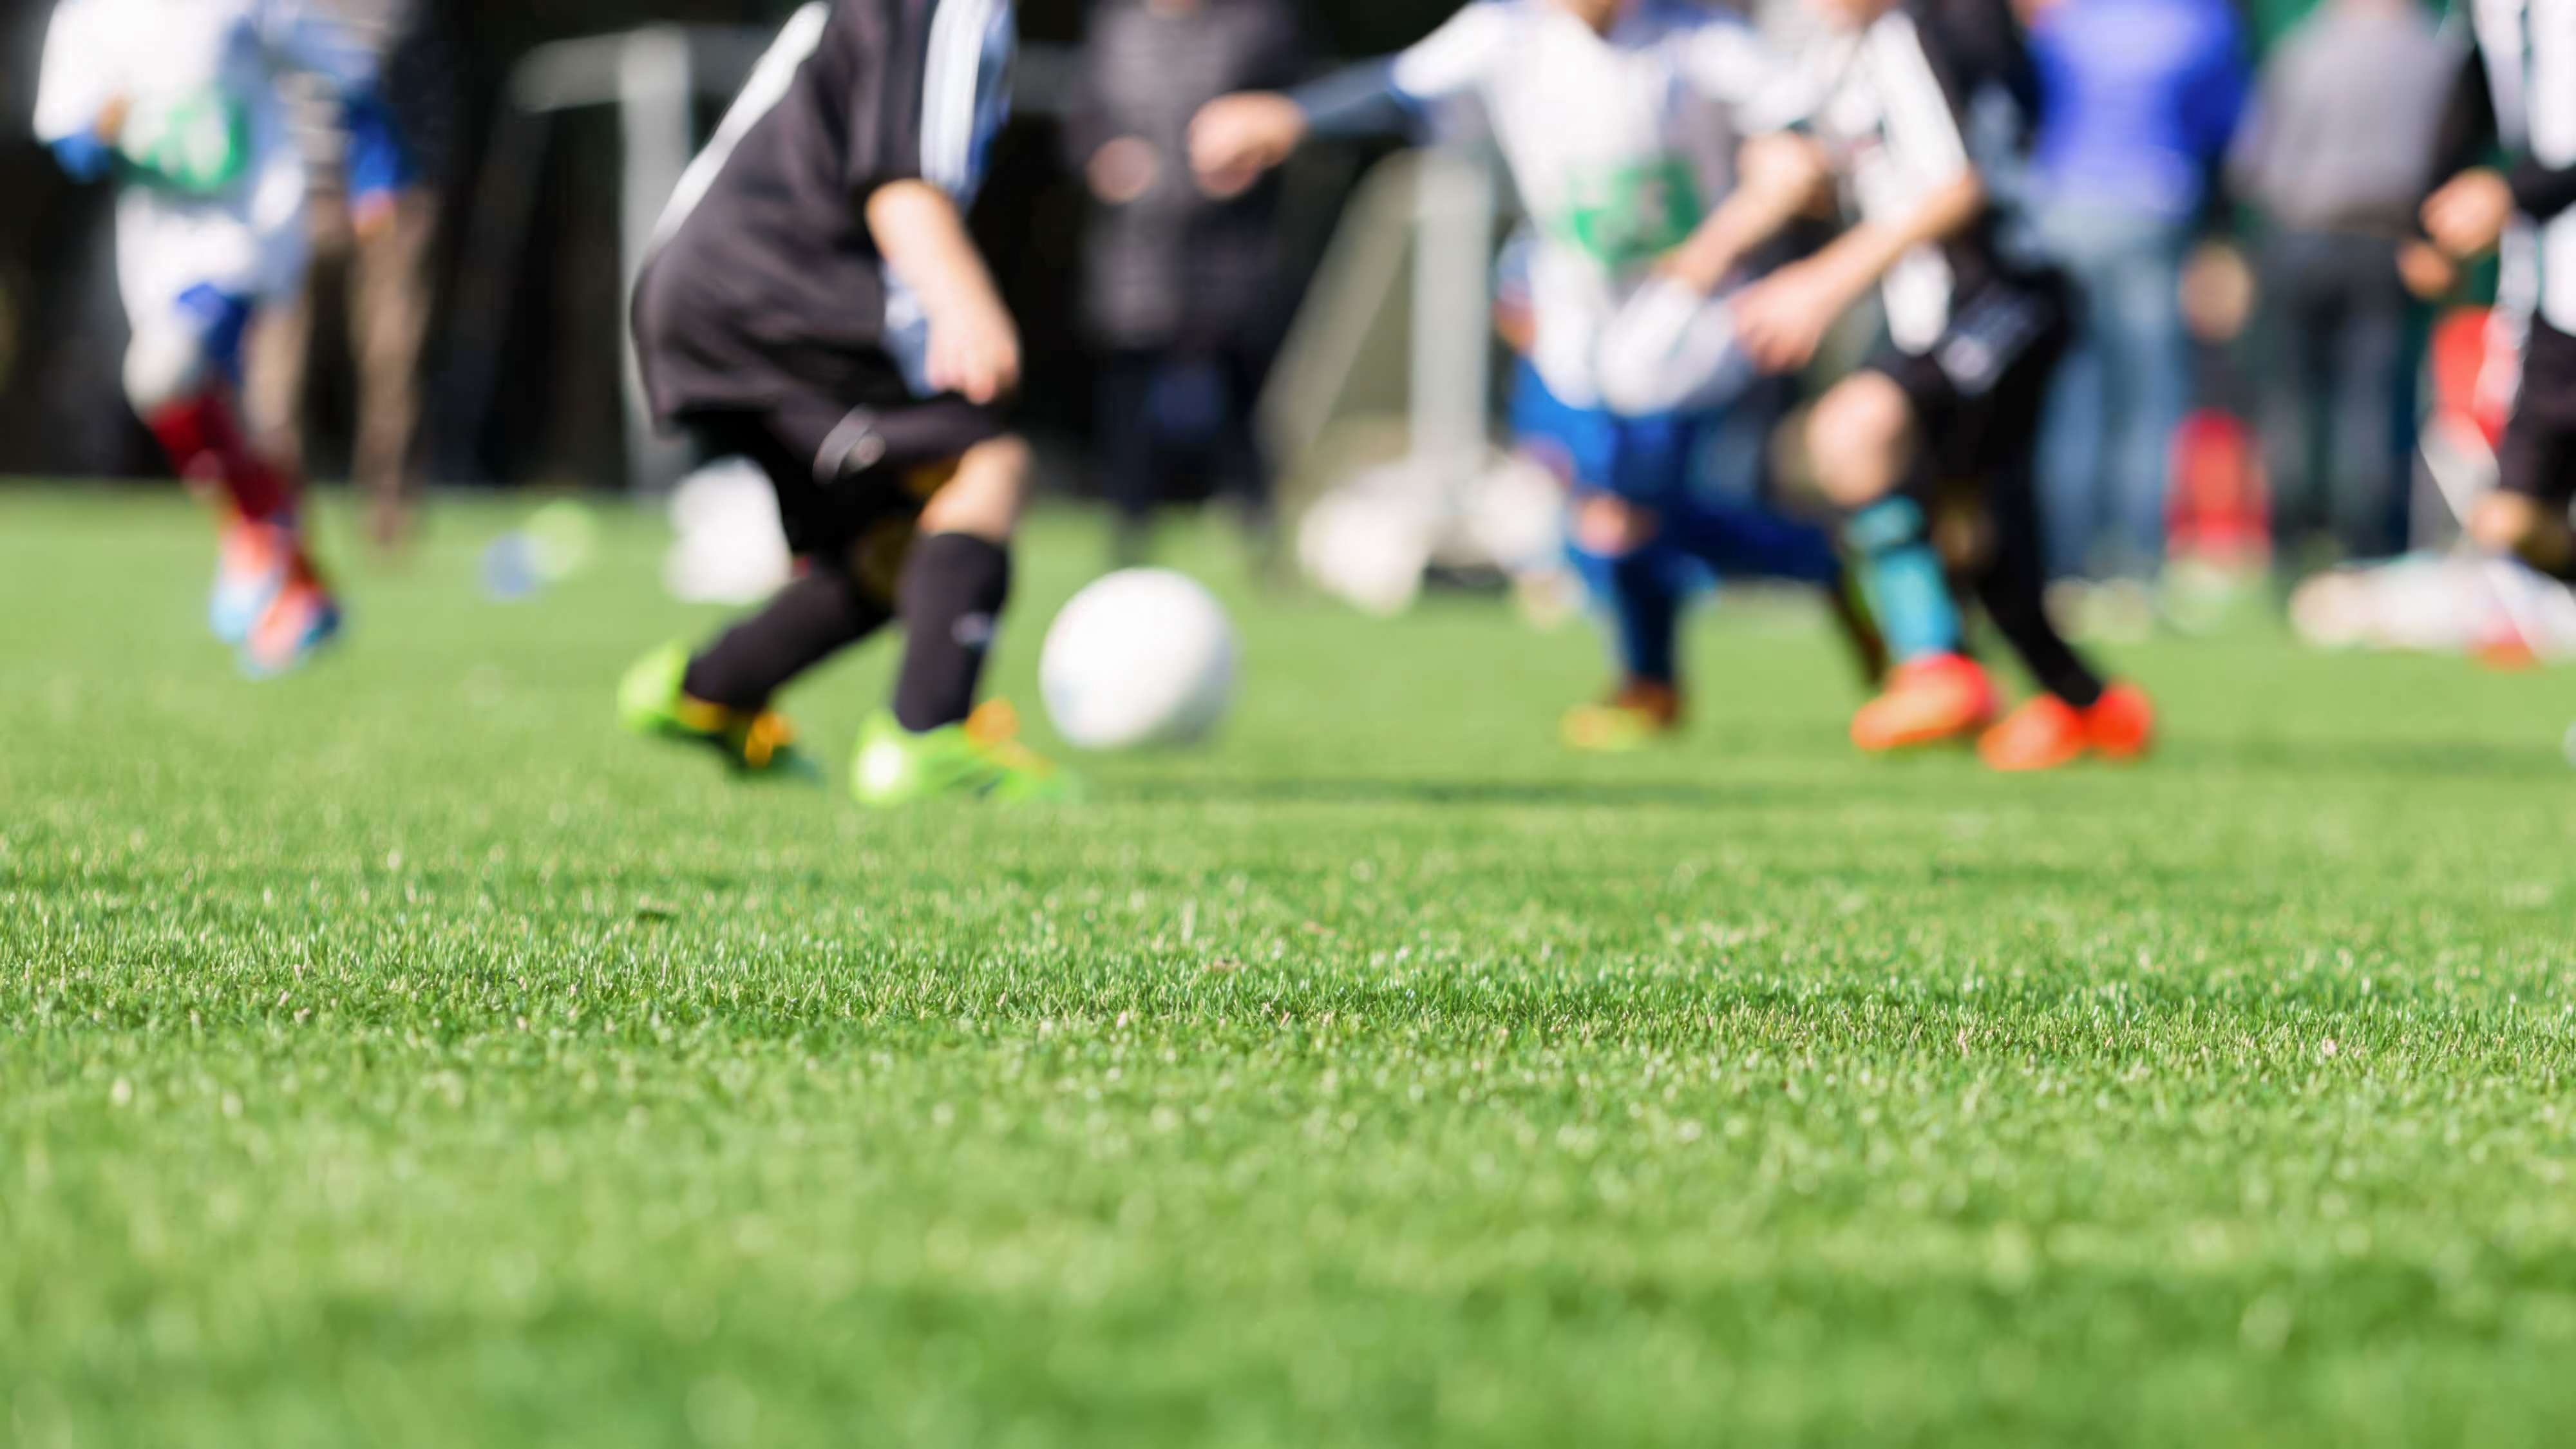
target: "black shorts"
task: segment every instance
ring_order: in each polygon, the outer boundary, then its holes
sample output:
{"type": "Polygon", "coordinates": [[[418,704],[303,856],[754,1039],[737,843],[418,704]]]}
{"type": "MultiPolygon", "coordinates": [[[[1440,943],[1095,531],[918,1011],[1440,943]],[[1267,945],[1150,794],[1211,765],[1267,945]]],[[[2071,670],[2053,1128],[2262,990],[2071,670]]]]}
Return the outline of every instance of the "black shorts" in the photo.
{"type": "Polygon", "coordinates": [[[952,395],[917,399],[888,359],[881,368],[854,367],[828,385],[819,381],[797,384],[765,404],[683,409],[674,420],[693,435],[709,456],[741,455],[757,464],[774,484],[786,539],[796,554],[839,567],[863,544],[909,536],[912,523],[967,450],[1001,433],[993,412],[952,395]]]}
{"type": "Polygon", "coordinates": [[[2535,317],[2532,322],[2515,410],[2498,449],[2499,488],[2564,508],[2576,497],[2576,338],[2535,317]]]}
{"type": "Polygon", "coordinates": [[[1993,282],[1956,302],[1948,330],[1928,349],[1917,354],[1885,347],[1864,365],[1896,382],[1912,405],[1934,482],[1988,481],[2002,474],[2028,475],[2052,376],[2073,331],[2065,284],[2050,275],[1993,282]]]}

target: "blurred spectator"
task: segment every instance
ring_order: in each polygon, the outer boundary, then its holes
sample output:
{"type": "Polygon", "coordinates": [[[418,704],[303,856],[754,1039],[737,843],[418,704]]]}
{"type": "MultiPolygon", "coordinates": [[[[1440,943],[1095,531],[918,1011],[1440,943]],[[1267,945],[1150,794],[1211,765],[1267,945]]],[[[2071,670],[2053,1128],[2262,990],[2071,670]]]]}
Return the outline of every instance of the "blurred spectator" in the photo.
{"type": "Polygon", "coordinates": [[[251,340],[245,397],[252,424],[275,455],[302,469],[317,317],[344,323],[354,385],[352,478],[367,499],[368,532],[378,545],[392,548],[408,534],[416,491],[423,355],[433,300],[431,261],[440,215],[439,189],[456,145],[462,67],[441,0],[310,0],[316,8],[334,16],[381,58],[384,94],[412,164],[393,200],[354,214],[348,204],[343,120],[335,98],[310,86],[296,94],[295,118],[308,158],[309,215],[315,255],[302,295],[271,310],[251,340]],[[318,305],[328,292],[338,295],[341,306],[318,305]]]}
{"type": "Polygon", "coordinates": [[[1267,527],[1268,489],[1251,431],[1251,411],[1269,356],[1282,276],[1276,233],[1276,181],[1265,181],[1238,195],[1214,197],[1199,190],[1186,159],[1188,122],[1205,102],[1236,90],[1278,88],[1301,77],[1301,46],[1288,0],[1103,0],[1091,13],[1081,86],[1066,124],[1067,144],[1093,198],[1083,280],[1085,318],[1103,359],[1097,382],[1097,455],[1107,494],[1121,514],[1117,553],[1130,562],[1145,552],[1154,504],[1182,492],[1173,465],[1193,460],[1240,494],[1256,529],[1267,527]]]}
{"type": "Polygon", "coordinates": [[[2030,182],[2042,243],[2084,290],[2086,328],[2056,384],[2042,456],[2050,567],[2060,577],[2100,570],[2133,579],[2152,576],[2161,561],[2167,449],[2186,402],[2189,360],[2178,296],[2183,261],[2197,224],[2219,199],[2212,180],[2243,107],[2247,83],[2240,23],[2230,0],[2022,0],[2041,99],[2030,182]]]}
{"type": "Polygon", "coordinates": [[[2276,555],[2292,560],[2328,541],[2345,558],[2376,558],[2397,551],[2399,539],[2400,432],[2391,411],[2404,392],[2406,293],[2401,266],[2426,290],[2445,289],[2447,266],[2427,247],[2412,243],[2414,205],[2424,191],[2438,124],[2460,57],[2414,0],[2332,0],[2291,31],[2266,63],[2257,104],[2231,161],[2236,187],[2262,214],[2259,416],[2274,499],[2276,555]]]}

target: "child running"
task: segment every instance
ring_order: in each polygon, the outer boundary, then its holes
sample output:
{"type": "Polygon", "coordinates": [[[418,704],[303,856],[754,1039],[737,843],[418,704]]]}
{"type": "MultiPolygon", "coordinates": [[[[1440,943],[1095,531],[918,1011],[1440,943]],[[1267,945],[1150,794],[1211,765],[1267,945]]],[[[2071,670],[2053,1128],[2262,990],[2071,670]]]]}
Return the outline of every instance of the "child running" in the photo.
{"type": "Polygon", "coordinates": [[[1019,383],[1019,335],[963,222],[1006,110],[1015,25],[1009,0],[828,0],[797,11],[679,187],[637,291],[633,320],[648,392],[660,421],[693,434],[709,453],[747,456],[768,474],[802,572],[761,610],[695,652],[670,644],[635,664],[620,687],[621,718],[630,730],[710,746],[739,770],[762,775],[806,766],[772,700],[785,685],[899,617],[907,644],[892,704],[864,724],[850,782],[861,804],[884,808],[944,795],[1059,800],[1070,780],[1012,741],[1008,706],[974,707],[981,670],[1011,586],[1011,544],[1025,500],[1027,449],[1001,430],[992,410],[1019,383]]]}
{"type": "Polygon", "coordinates": [[[341,611],[310,554],[299,513],[300,479],[246,442],[238,406],[242,339],[261,307],[296,292],[308,260],[303,154],[290,133],[279,82],[290,72],[309,72],[339,90],[349,135],[352,214],[362,231],[387,223],[406,165],[375,91],[374,61],[355,39],[296,0],[58,0],[49,23],[34,130],[75,178],[117,182],[116,269],[132,335],[122,375],[128,397],[184,479],[219,488],[224,519],[209,622],[254,677],[292,670],[338,631],[341,611]]]}
{"type": "Polygon", "coordinates": [[[1237,194],[1308,138],[1412,130],[1452,99],[1480,99],[1534,225],[1526,272],[1532,333],[1513,411],[1523,443],[1562,471],[1573,489],[1575,553],[1595,597],[1609,609],[1623,676],[1604,703],[1570,712],[1563,734],[1576,748],[1624,749],[1676,728],[1683,712],[1676,657],[1677,622],[1690,580],[1705,572],[1770,574],[1811,582],[1839,596],[1842,569],[1826,534],[1779,517],[1694,497],[1691,463],[1711,417],[1753,376],[1734,346],[1725,311],[1699,295],[1737,277],[1732,262],[1693,290],[1660,275],[1688,263],[1707,206],[1728,184],[1727,116],[1776,81],[1777,63],[1749,27],[1728,14],[1673,0],[1479,0],[1399,56],[1360,64],[1290,93],[1240,93],[1209,104],[1191,127],[1192,162],[1211,194],[1237,194]]]}
{"type": "Polygon", "coordinates": [[[2008,253],[1995,207],[1970,156],[1962,120],[1983,86],[2002,96],[2019,47],[2000,0],[1909,6],[1898,0],[1813,0],[1826,23],[1791,84],[1763,104],[1779,130],[1747,142],[1745,185],[1711,226],[1710,268],[1783,226],[1830,180],[1840,177],[1857,203],[1857,222],[1821,251],[1755,282],[1735,299],[1736,327],[1755,362],[1775,372],[1802,370],[1834,323],[1875,287],[1884,301],[1889,339],[1871,361],[1822,397],[1809,424],[1809,450],[1823,491],[1849,513],[1844,532],[1897,664],[1888,689],[1855,714],[1851,736],[1862,749],[1879,752],[1976,734],[1986,763],[2000,770],[2050,769],[2088,754],[2124,760],[2150,747],[2154,712],[2142,690],[2107,683],[2060,635],[2047,618],[2032,460],[2044,397],[2070,333],[2068,286],[2056,272],[2008,253]],[[1965,572],[1986,612],[2044,691],[1997,725],[1997,692],[1983,669],[1962,651],[1962,624],[1930,526],[1937,498],[1965,493],[1979,505],[1981,540],[1965,572]]]}

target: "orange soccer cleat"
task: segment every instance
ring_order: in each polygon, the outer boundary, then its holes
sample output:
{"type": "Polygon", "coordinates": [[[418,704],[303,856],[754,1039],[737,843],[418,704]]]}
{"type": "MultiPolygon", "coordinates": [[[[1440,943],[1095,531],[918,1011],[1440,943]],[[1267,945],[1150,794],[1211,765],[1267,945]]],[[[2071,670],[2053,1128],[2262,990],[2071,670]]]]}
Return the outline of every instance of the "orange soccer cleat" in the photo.
{"type": "Polygon", "coordinates": [[[2134,759],[2144,755],[2152,746],[2156,730],[2156,712],[2145,691],[2130,683],[2113,683],[2085,714],[2088,747],[2103,758],[2116,761],[2134,759]]]}
{"type": "Polygon", "coordinates": [[[2025,703],[1981,738],[1978,752],[1987,765],[1999,771],[2026,772],[2060,768],[2089,752],[2111,760],[2127,760],[2143,755],[2151,744],[2154,730],[2154,709],[2145,694],[2132,684],[2113,685],[2089,708],[2079,710],[2052,694],[2043,694],[2025,703]]]}
{"type": "Polygon", "coordinates": [[[1993,720],[1999,707],[1994,687],[1982,667],[1961,654],[1945,653],[1909,660],[1894,669],[1887,689],[1856,712],[1851,725],[1851,740],[1864,751],[1881,752],[1939,742],[1979,731],[1993,720]]]}

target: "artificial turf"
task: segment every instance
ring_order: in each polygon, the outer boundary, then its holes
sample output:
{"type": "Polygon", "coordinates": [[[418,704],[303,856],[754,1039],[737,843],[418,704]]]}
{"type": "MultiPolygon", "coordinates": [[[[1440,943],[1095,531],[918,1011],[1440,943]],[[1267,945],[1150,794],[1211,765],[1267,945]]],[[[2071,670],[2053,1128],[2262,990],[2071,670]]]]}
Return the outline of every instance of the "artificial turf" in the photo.
{"type": "MultiPolygon", "coordinates": [[[[519,509],[452,505],[407,568],[353,567],[347,647],[302,677],[249,685],[201,630],[205,526],[169,496],[14,492],[0,509],[0,1444],[55,1445],[1489,1444],[2552,1444],[2576,1425],[2575,779],[2558,748],[2576,697],[2561,676],[2488,674],[2451,660],[2309,656],[2266,631],[2118,653],[2167,707],[2170,743],[2144,768],[1997,779],[1958,754],[1864,762],[1839,739],[1855,686],[1816,624],[1775,610],[1715,615],[1694,630],[1688,738],[1633,758],[1571,759],[1553,745],[1555,711],[1599,682],[1585,632],[1532,633],[1484,601],[1440,601],[1397,623],[1249,593],[1223,545],[1202,539],[1242,624],[1249,676],[1231,729],[1205,753],[1089,761],[1086,808],[864,815],[831,791],[734,786],[710,761],[612,733],[612,683],[631,655],[718,617],[660,595],[657,519],[619,512],[590,573],[517,605],[479,596],[474,554],[519,509]]],[[[1058,514],[1036,529],[997,674],[1028,701],[1039,626],[1100,551],[1093,524],[1058,514]]],[[[808,737],[837,747],[884,688],[887,643],[792,698],[808,737]]]]}

